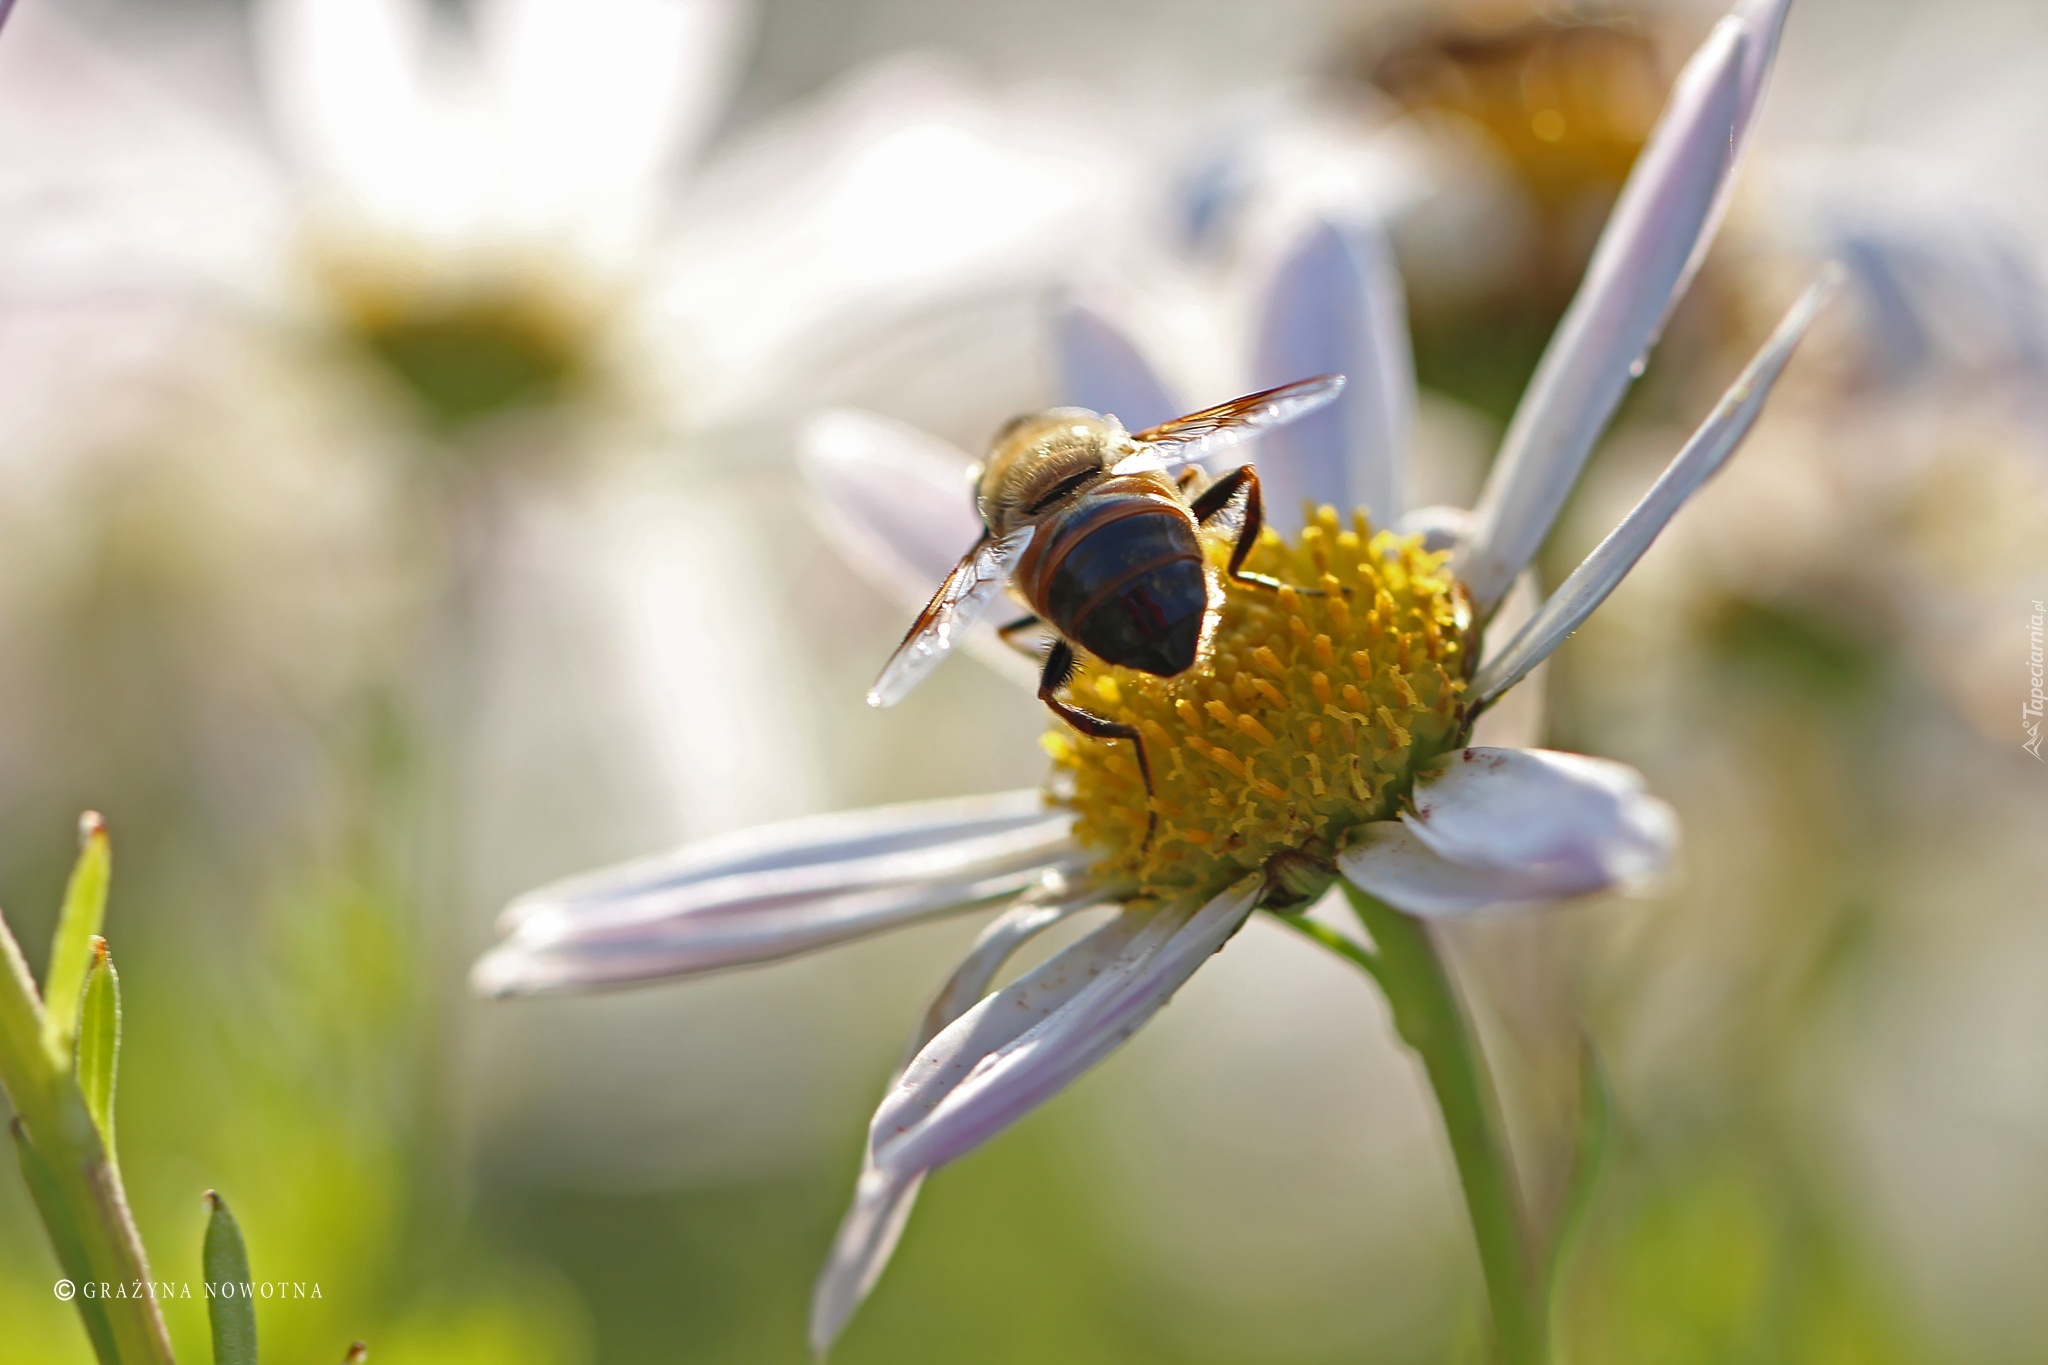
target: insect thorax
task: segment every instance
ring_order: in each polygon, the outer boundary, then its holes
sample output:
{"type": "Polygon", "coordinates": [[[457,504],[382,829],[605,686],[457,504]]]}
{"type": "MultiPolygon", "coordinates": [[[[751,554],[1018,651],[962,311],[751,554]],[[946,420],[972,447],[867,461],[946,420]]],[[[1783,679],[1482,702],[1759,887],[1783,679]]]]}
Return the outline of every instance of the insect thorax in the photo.
{"type": "Polygon", "coordinates": [[[984,521],[996,535],[1003,535],[1101,473],[1133,449],[1129,437],[1114,417],[1104,417],[1084,408],[1058,408],[1013,420],[1000,431],[992,443],[977,489],[977,507],[984,521]]]}

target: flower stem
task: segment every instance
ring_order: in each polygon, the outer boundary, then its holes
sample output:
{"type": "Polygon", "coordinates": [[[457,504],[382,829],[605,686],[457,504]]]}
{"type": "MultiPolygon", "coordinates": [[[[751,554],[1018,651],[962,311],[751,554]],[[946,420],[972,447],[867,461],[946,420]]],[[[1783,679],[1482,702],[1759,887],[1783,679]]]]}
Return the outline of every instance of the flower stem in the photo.
{"type": "Polygon", "coordinates": [[[1388,999],[1399,1035],[1421,1058],[1446,1127],[1481,1262],[1491,1316],[1493,1352],[1500,1365],[1540,1365],[1549,1358],[1540,1262],[1530,1254],[1516,1176],[1494,1089],[1471,1024],[1443,958],[1426,925],[1340,882],[1375,946],[1378,969],[1373,973],[1388,999]]]}
{"type": "Polygon", "coordinates": [[[16,1155],[65,1276],[78,1295],[76,1305],[101,1365],[172,1365],[171,1345],[154,1297],[136,1290],[150,1281],[146,1255],[128,1207],[114,1155],[73,1070],[70,1056],[57,1057],[45,1042],[45,1009],[4,918],[0,918],[0,1085],[16,1115],[11,1125],[16,1155]],[[101,1294],[101,1284],[122,1292],[101,1294]]]}

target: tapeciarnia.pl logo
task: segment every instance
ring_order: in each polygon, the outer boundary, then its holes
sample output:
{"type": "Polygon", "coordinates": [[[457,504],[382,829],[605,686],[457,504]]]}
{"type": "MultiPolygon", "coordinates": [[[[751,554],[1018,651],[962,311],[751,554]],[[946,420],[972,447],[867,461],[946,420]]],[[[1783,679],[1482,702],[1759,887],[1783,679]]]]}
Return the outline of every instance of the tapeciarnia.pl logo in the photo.
{"type": "Polygon", "coordinates": [[[2048,628],[2048,604],[2036,599],[2033,604],[2029,633],[2030,646],[2029,661],[2030,687],[2027,699],[2023,706],[2022,725],[2027,738],[2022,747],[2038,760],[2045,761],[2042,751],[2044,711],[2048,711],[2048,663],[2044,663],[2044,628],[2048,628]]]}

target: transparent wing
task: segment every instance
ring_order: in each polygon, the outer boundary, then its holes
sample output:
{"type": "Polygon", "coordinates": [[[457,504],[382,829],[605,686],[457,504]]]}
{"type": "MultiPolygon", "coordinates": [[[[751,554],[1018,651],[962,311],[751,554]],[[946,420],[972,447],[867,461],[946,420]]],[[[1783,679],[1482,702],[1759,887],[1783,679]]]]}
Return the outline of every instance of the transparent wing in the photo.
{"type": "Polygon", "coordinates": [[[1332,373],[1249,395],[1175,419],[1132,435],[1141,450],[1137,458],[1154,457],[1166,468],[1187,464],[1276,427],[1285,425],[1331,402],[1343,388],[1346,377],[1332,373]]]}
{"type": "Polygon", "coordinates": [[[909,693],[942,659],[964,630],[978,620],[1000,593],[1031,541],[1034,527],[1026,526],[998,540],[983,539],[955,566],[913,624],[867,694],[870,706],[891,707],[909,693]]]}

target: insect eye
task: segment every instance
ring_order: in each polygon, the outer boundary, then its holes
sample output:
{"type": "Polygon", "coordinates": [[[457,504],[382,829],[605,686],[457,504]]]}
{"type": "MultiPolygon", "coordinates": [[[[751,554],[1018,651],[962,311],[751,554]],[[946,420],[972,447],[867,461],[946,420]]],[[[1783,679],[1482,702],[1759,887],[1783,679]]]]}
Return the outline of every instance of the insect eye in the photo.
{"type": "Polygon", "coordinates": [[[1046,509],[1071,492],[1075,491],[1096,477],[1099,469],[1092,467],[1070,473],[1043,493],[1033,498],[1025,508],[1027,514],[1035,514],[1046,509]]]}

